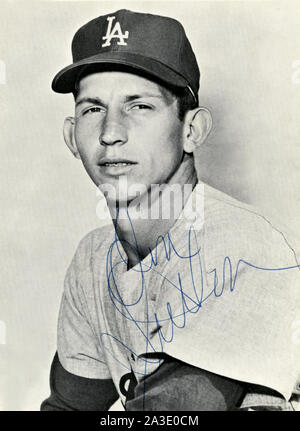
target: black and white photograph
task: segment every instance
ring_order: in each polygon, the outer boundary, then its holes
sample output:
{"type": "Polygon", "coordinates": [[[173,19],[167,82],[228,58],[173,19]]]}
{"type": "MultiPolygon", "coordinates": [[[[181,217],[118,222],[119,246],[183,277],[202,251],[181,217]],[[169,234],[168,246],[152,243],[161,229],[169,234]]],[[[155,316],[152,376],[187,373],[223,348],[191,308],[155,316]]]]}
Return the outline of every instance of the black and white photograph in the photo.
{"type": "MultiPolygon", "coordinates": [[[[0,7],[1,262],[0,315],[0,412],[78,411],[111,412],[99,425],[125,425],[112,417],[117,412],[178,412],[180,425],[197,426],[202,412],[233,411],[300,411],[300,1],[284,1],[172,1],[101,1],[27,1],[1,0],[0,7]]],[[[166,425],[164,416],[157,416],[152,425],[166,425]]],[[[179,425],[170,416],[168,425],[179,425]]]]}

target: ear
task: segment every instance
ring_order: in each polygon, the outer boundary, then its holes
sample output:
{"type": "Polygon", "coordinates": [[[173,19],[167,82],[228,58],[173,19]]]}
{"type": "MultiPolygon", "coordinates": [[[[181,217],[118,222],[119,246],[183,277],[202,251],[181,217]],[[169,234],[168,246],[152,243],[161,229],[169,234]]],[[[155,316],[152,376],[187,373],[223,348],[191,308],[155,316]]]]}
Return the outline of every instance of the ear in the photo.
{"type": "Polygon", "coordinates": [[[75,127],[75,119],[72,117],[67,117],[64,122],[63,130],[64,140],[67,146],[75,157],[80,160],[80,155],[78,151],[75,139],[74,129],[75,127]]]}
{"type": "Polygon", "coordinates": [[[185,124],[184,129],[184,152],[190,153],[196,150],[205,141],[209,134],[211,130],[212,126],[212,118],[211,114],[209,110],[203,107],[199,107],[187,112],[184,120],[185,124]]]}

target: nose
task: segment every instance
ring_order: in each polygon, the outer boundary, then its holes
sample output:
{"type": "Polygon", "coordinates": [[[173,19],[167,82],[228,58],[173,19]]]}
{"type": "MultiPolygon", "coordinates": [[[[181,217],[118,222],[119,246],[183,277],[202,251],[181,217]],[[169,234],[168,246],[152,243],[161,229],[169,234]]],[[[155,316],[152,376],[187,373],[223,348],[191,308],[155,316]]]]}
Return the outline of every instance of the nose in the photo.
{"type": "Polygon", "coordinates": [[[99,140],[100,144],[105,146],[118,144],[121,145],[127,142],[127,129],[124,123],[124,119],[121,113],[115,113],[107,111],[107,112],[101,126],[101,131],[99,136],[99,140]]]}

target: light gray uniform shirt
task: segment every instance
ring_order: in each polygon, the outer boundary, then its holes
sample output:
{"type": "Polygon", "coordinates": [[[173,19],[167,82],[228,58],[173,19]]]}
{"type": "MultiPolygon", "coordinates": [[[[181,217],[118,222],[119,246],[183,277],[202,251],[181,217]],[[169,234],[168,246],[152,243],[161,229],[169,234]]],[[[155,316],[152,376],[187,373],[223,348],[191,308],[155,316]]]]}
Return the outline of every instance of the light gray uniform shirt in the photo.
{"type": "Polygon", "coordinates": [[[278,391],[283,396],[273,399],[254,394],[247,394],[243,404],[245,408],[257,405],[281,405],[283,409],[289,409],[289,402],[299,376],[299,344],[293,338],[293,326],[299,319],[300,295],[299,270],[295,254],[282,233],[254,209],[200,182],[192,193],[182,214],[164,238],[158,238],[157,245],[139,264],[127,271],[127,257],[117,237],[112,224],[92,231],[80,243],[66,276],[58,323],[58,353],[61,364],[69,372],[87,378],[112,378],[123,402],[125,401],[119,387],[121,377],[132,370],[138,380],[152,372],[160,365],[159,352],[163,352],[192,365],[226,377],[267,387],[278,391]]]}

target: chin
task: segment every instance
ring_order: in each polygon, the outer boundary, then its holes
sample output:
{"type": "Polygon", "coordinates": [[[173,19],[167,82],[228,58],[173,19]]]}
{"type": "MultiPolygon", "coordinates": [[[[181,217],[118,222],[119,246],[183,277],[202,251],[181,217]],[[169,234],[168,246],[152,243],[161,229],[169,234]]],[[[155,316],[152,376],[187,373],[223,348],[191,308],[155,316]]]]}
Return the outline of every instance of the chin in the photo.
{"type": "Polygon", "coordinates": [[[150,187],[147,183],[138,178],[134,179],[124,175],[116,177],[112,180],[111,178],[104,180],[98,181],[98,187],[111,201],[115,201],[124,204],[133,200],[141,198],[141,196],[146,194],[150,187]]]}

